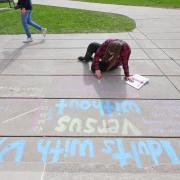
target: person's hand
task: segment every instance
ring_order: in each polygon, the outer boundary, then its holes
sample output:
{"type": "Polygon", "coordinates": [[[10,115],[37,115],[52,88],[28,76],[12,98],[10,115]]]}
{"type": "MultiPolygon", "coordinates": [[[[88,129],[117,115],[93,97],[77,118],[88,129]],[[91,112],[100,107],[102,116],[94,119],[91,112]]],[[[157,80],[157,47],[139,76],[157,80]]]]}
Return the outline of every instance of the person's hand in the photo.
{"type": "Polygon", "coordinates": [[[24,14],[25,14],[27,10],[24,8],[22,8],[21,13],[24,14]]]}
{"type": "Polygon", "coordinates": [[[134,82],[134,80],[132,76],[126,76],[125,79],[127,81],[134,82]]]}
{"type": "Polygon", "coordinates": [[[97,70],[96,69],[95,74],[98,79],[101,79],[102,78],[102,74],[101,70],[97,70]]]}

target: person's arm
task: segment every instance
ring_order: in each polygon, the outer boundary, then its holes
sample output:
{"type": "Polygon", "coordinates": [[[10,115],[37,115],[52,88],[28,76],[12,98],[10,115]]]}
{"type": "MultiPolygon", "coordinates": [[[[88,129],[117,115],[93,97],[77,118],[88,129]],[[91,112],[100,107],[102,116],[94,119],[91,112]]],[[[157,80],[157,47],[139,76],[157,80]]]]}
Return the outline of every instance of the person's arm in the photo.
{"type": "Polygon", "coordinates": [[[125,77],[129,77],[129,72],[128,59],[127,58],[123,58],[122,63],[123,61],[123,68],[125,76],[125,77]]]}
{"type": "Polygon", "coordinates": [[[130,77],[129,72],[129,67],[128,63],[131,52],[130,47],[129,47],[125,44],[122,48],[122,53],[121,51],[120,57],[122,61],[123,70],[124,70],[125,79],[128,80],[128,77],[130,77]]]}
{"type": "Polygon", "coordinates": [[[108,44],[113,40],[109,39],[105,41],[98,49],[95,54],[94,60],[95,64],[95,70],[99,70],[99,59],[102,58],[108,45],[108,44]]]}
{"type": "Polygon", "coordinates": [[[102,77],[102,73],[100,69],[99,68],[99,59],[102,58],[105,52],[108,45],[108,44],[113,40],[109,39],[107,40],[100,46],[95,54],[94,60],[95,66],[95,74],[98,79],[101,79],[102,77]]]}
{"type": "Polygon", "coordinates": [[[127,81],[129,81],[133,82],[132,74],[131,76],[129,73],[129,69],[128,62],[129,58],[126,58],[122,61],[124,61],[123,66],[125,77],[123,78],[127,81]]]}

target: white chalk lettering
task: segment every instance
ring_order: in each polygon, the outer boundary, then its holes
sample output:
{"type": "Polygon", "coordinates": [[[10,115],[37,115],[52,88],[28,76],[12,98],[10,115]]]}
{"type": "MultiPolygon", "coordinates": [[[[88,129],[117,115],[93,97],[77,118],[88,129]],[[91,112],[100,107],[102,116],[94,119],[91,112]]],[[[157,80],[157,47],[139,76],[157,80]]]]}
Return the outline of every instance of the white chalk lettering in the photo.
{"type": "Polygon", "coordinates": [[[122,135],[129,135],[130,133],[137,136],[142,134],[140,130],[127,119],[126,118],[121,120],[113,119],[103,120],[99,121],[96,119],[92,118],[82,119],[84,120],[77,118],[72,118],[68,116],[62,116],[58,121],[58,126],[54,128],[54,130],[60,133],[67,132],[86,133],[88,134],[93,133],[107,134],[110,133],[118,133],[122,132],[122,135]],[[122,128],[121,130],[119,129],[122,128]]]}

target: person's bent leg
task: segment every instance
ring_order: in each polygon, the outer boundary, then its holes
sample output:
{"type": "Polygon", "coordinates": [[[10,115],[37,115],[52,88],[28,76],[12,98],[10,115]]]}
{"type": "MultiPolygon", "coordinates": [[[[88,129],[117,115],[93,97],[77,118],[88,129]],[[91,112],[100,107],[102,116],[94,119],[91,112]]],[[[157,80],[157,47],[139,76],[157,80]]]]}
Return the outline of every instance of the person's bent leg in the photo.
{"type": "Polygon", "coordinates": [[[23,27],[27,36],[27,40],[23,41],[25,43],[32,42],[33,41],[31,35],[31,33],[28,26],[28,11],[25,13],[21,13],[21,18],[23,27]]]}
{"type": "Polygon", "coordinates": [[[92,61],[93,60],[92,56],[94,52],[95,54],[98,48],[99,48],[101,44],[100,44],[96,42],[92,42],[94,43],[90,43],[87,49],[86,53],[84,57],[82,56],[78,57],[79,61],[86,61],[84,62],[92,61]]]}
{"type": "Polygon", "coordinates": [[[36,29],[40,31],[41,31],[41,32],[45,38],[47,32],[47,28],[44,28],[40,26],[40,25],[36,23],[31,19],[32,12],[33,11],[29,10],[28,15],[28,24],[32,26],[36,29]]]}
{"type": "Polygon", "coordinates": [[[29,10],[26,12],[28,13],[27,18],[27,23],[32,26],[36,29],[40,31],[42,30],[42,27],[33,21],[31,20],[31,16],[32,12],[33,11],[29,10]]]}

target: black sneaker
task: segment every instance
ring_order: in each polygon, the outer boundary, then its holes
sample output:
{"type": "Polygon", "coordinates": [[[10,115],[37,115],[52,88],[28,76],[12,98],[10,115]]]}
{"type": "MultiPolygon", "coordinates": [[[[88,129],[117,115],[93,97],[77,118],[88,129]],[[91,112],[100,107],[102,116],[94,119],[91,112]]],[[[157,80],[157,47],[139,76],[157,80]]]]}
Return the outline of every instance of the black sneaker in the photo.
{"type": "Polygon", "coordinates": [[[82,61],[86,61],[84,57],[82,56],[81,56],[77,58],[79,59],[77,60],[82,61]]]}
{"type": "Polygon", "coordinates": [[[88,62],[93,60],[93,58],[92,57],[88,59],[84,58],[86,57],[81,56],[77,58],[79,59],[78,60],[82,62],[88,62]]]}

